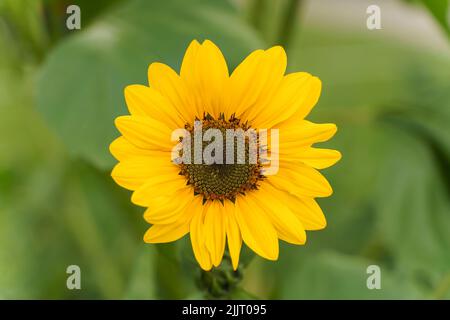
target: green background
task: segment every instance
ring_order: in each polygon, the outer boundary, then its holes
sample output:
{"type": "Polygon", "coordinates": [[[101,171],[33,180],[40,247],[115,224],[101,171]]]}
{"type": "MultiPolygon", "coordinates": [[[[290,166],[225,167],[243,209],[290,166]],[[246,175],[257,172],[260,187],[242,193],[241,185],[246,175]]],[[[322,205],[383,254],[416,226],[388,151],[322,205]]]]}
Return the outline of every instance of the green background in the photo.
{"type": "MultiPolygon", "coordinates": [[[[193,259],[188,237],[173,244],[145,245],[141,239],[148,226],[142,218],[143,209],[132,205],[129,192],[114,184],[109,174],[115,161],[108,152],[109,143],[119,135],[113,124],[114,117],[127,113],[122,90],[128,84],[145,83],[148,63],[162,61],[178,70],[186,47],[192,39],[210,39],[222,48],[231,70],[252,50],[278,44],[286,46],[290,71],[304,70],[320,77],[324,84],[321,99],[309,119],[319,122],[335,122],[339,129],[334,139],[323,145],[343,152],[343,158],[337,165],[324,171],[335,192],[330,198],[319,200],[329,222],[324,231],[309,232],[307,246],[281,245],[279,262],[269,262],[245,252],[242,283],[229,293],[231,298],[323,299],[449,299],[450,295],[450,57],[448,17],[448,1],[371,1],[381,7],[388,2],[398,2],[407,10],[416,10],[425,14],[435,33],[445,44],[438,49],[415,45],[415,34],[410,31],[397,40],[389,36],[391,25],[385,25],[382,30],[368,31],[365,24],[366,12],[349,9],[348,16],[358,23],[348,28],[335,27],[346,21],[321,18],[306,24],[308,1],[153,0],[75,1],[0,0],[0,298],[91,299],[177,299],[206,297],[199,270],[193,259]],[[67,5],[77,3],[81,9],[82,30],[69,31],[65,26],[67,5]],[[366,267],[379,264],[382,273],[381,290],[368,290],[366,267]],[[81,290],[68,290],[66,268],[73,263],[81,268],[81,290]]],[[[356,1],[340,1],[343,7],[356,1]]]]}

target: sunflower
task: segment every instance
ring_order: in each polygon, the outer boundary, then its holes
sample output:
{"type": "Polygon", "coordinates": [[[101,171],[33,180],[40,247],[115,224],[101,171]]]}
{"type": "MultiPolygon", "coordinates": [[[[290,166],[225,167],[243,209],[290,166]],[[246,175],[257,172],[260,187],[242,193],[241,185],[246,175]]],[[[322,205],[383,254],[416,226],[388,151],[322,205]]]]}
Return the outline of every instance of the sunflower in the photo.
{"type": "MultiPolygon", "coordinates": [[[[209,40],[200,43],[194,39],[186,50],[179,74],[165,64],[154,62],[148,68],[149,86],[131,84],[125,88],[125,99],[131,115],[117,117],[115,124],[122,135],[110,145],[110,151],[119,162],[114,168],[111,175],[120,186],[133,191],[131,201],[135,204],[146,208],[144,218],[151,226],[143,237],[146,243],[163,243],[175,241],[189,233],[195,257],[202,269],[207,270],[220,265],[227,245],[233,268],[238,269],[242,241],[257,254],[269,260],[277,260],[279,253],[279,240],[298,245],[306,244],[306,230],[319,230],[326,226],[325,216],[314,198],[331,196],[332,189],[328,182],[317,170],[331,166],[341,158],[340,152],[334,150],[314,148],[312,144],[330,139],[337,130],[335,124],[316,124],[304,119],[318,101],[322,82],[316,77],[304,72],[286,73],[287,58],[284,49],[278,45],[267,50],[256,50],[243,60],[230,75],[225,59],[219,48],[209,40]],[[277,140],[270,135],[265,143],[258,135],[258,151],[267,150],[267,158],[259,157],[255,163],[249,163],[249,141],[247,136],[244,151],[244,162],[217,163],[174,161],[174,145],[193,146],[192,140],[185,137],[194,132],[196,124],[200,125],[202,134],[206,129],[216,129],[225,136],[225,131],[231,129],[244,131],[266,129],[268,133],[278,131],[277,140]],[[279,158],[275,174],[267,174],[269,155],[279,158]],[[177,129],[185,133],[176,135],[177,129]],[[277,141],[276,149],[271,145],[277,141]]],[[[178,160],[189,152],[177,149],[178,160]]],[[[238,158],[237,149],[231,149],[238,158]]]]}

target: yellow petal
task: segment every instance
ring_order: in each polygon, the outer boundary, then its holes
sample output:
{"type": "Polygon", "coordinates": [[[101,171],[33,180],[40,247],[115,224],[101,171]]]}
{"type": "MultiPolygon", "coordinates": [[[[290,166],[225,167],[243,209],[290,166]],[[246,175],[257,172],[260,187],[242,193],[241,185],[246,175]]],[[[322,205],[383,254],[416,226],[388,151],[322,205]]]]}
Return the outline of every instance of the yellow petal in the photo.
{"type": "Polygon", "coordinates": [[[320,79],[316,77],[312,77],[309,82],[307,87],[304,88],[304,92],[303,99],[299,101],[296,112],[289,118],[282,122],[276,125],[281,128],[281,127],[290,126],[294,125],[305,118],[316,104],[320,96],[322,85],[320,79]]]}
{"type": "Polygon", "coordinates": [[[166,65],[161,63],[153,63],[149,66],[148,75],[150,86],[155,89],[168,99],[171,103],[179,112],[185,123],[193,123],[196,116],[201,117],[196,113],[194,101],[184,82],[173,69],[166,65]]]}
{"type": "Polygon", "coordinates": [[[191,109],[193,110],[193,114],[199,118],[202,118],[203,112],[205,111],[200,90],[198,71],[198,63],[201,62],[198,58],[199,57],[198,53],[201,46],[197,40],[193,40],[188,47],[185,53],[180,70],[180,77],[184,84],[186,88],[190,91],[191,101],[192,102],[191,109]]]}
{"type": "Polygon", "coordinates": [[[243,196],[236,197],[236,207],[235,214],[241,233],[243,240],[254,252],[263,257],[270,260],[277,260],[279,252],[277,232],[269,220],[255,202],[251,198],[243,196]]]}
{"type": "Polygon", "coordinates": [[[329,197],[332,193],[332,188],[326,179],[315,169],[301,164],[281,163],[278,173],[270,177],[268,180],[271,184],[279,189],[284,190],[300,197],[329,197]]]}
{"type": "Polygon", "coordinates": [[[318,230],[322,229],[326,227],[326,219],[320,207],[317,203],[313,198],[303,197],[297,197],[286,192],[281,195],[280,199],[282,199],[295,215],[299,218],[303,225],[306,230],[318,230]]]}
{"type": "Polygon", "coordinates": [[[286,154],[294,152],[298,150],[298,148],[303,148],[319,142],[323,142],[328,140],[336,133],[337,129],[335,124],[328,123],[326,124],[318,124],[303,120],[295,126],[284,127],[279,129],[279,154],[286,154]]]}
{"type": "Polygon", "coordinates": [[[180,70],[180,74],[181,78],[185,80],[187,82],[195,82],[196,80],[196,74],[197,54],[199,49],[201,45],[200,44],[197,40],[192,40],[185,53],[180,70]]]}
{"type": "Polygon", "coordinates": [[[205,217],[204,221],[205,235],[205,244],[210,254],[212,262],[214,266],[218,266],[222,259],[224,253],[226,236],[225,229],[225,215],[224,206],[218,201],[214,201],[205,207],[205,217]]]}
{"type": "Polygon", "coordinates": [[[166,124],[173,129],[179,128],[183,128],[185,124],[184,120],[180,116],[177,109],[170,103],[168,99],[161,95],[159,92],[152,88],[141,85],[130,85],[125,88],[124,94],[129,111],[133,115],[142,116],[146,116],[156,120],[159,120],[166,124]]]}
{"type": "Polygon", "coordinates": [[[111,174],[111,175],[115,182],[121,186],[130,190],[135,190],[147,182],[151,178],[156,175],[168,175],[170,174],[177,175],[180,170],[179,167],[164,158],[140,157],[130,158],[119,163],[115,166],[111,174]]]}
{"type": "Polygon", "coordinates": [[[132,196],[131,201],[135,204],[146,207],[150,206],[152,199],[159,197],[164,197],[171,196],[181,189],[183,189],[186,185],[186,179],[178,174],[162,174],[160,175],[156,175],[152,177],[143,185],[133,192],[132,196]]]}
{"type": "Polygon", "coordinates": [[[295,162],[301,162],[314,168],[318,169],[322,169],[327,168],[333,165],[341,159],[341,153],[336,150],[326,149],[322,149],[309,147],[307,148],[299,149],[298,152],[292,153],[287,154],[282,157],[282,161],[295,162]]]}
{"type": "Polygon", "coordinates": [[[193,201],[194,197],[193,189],[189,187],[184,188],[179,190],[174,194],[177,200],[178,201],[174,201],[174,195],[149,199],[148,203],[149,205],[148,209],[144,212],[144,219],[148,222],[152,224],[169,224],[186,220],[186,209],[189,204],[193,201]]]}
{"type": "Polygon", "coordinates": [[[287,64],[287,58],[284,49],[280,46],[275,46],[265,51],[265,58],[260,67],[261,71],[258,75],[262,80],[252,80],[255,81],[266,81],[255,103],[247,108],[242,116],[242,121],[248,121],[255,124],[261,113],[265,111],[270,103],[273,99],[283,79],[287,64]]]}
{"type": "Polygon", "coordinates": [[[154,225],[148,229],[144,236],[144,241],[147,243],[163,243],[172,242],[177,240],[181,238],[189,232],[189,221],[181,224],[177,223],[158,225],[154,225]]]}
{"type": "Polygon", "coordinates": [[[228,68],[224,57],[219,48],[209,40],[205,40],[201,46],[195,41],[192,42],[187,51],[183,62],[180,74],[182,78],[191,91],[196,98],[197,114],[201,114],[203,110],[216,118],[218,118],[220,112],[224,109],[223,102],[223,97],[225,93],[225,88],[228,78],[228,68]]]}
{"type": "Polygon", "coordinates": [[[266,128],[279,127],[279,124],[291,120],[291,118],[300,119],[299,114],[307,114],[306,110],[311,110],[314,105],[318,100],[320,94],[321,84],[320,80],[316,77],[312,77],[309,73],[302,72],[294,73],[285,76],[274,96],[268,105],[261,110],[261,111],[253,121],[254,126],[260,128],[266,128]]]}
{"type": "Polygon", "coordinates": [[[129,142],[122,136],[116,139],[111,143],[109,148],[111,153],[117,160],[121,161],[132,158],[141,157],[166,157],[167,154],[170,160],[171,158],[171,153],[164,152],[145,149],[139,148],[135,146],[129,142]]]}
{"type": "Polygon", "coordinates": [[[212,268],[212,263],[210,255],[205,244],[205,236],[204,215],[202,202],[201,197],[197,197],[197,200],[192,203],[190,207],[193,213],[193,217],[190,226],[190,237],[194,255],[200,266],[203,270],[208,271],[212,268]]]}
{"type": "Polygon", "coordinates": [[[304,244],[306,241],[306,235],[305,230],[301,222],[285,203],[282,202],[281,197],[284,192],[276,189],[266,182],[262,182],[258,191],[248,193],[247,196],[252,198],[264,211],[277,230],[280,238],[281,239],[287,242],[295,244],[304,244]]]}
{"type": "Polygon", "coordinates": [[[261,50],[257,50],[251,53],[233,72],[230,78],[227,108],[229,114],[234,113],[244,121],[253,119],[270,100],[282,80],[286,68],[287,60],[283,47],[277,46],[265,51],[261,50]]]}
{"type": "Polygon", "coordinates": [[[226,214],[226,229],[227,241],[232,264],[234,270],[237,270],[239,263],[239,259],[242,243],[242,239],[240,230],[236,220],[234,210],[235,212],[235,205],[228,201],[224,202],[226,214]]]}
{"type": "Polygon", "coordinates": [[[147,117],[137,116],[122,116],[115,119],[116,126],[125,138],[128,141],[138,148],[153,150],[167,151],[171,151],[174,146],[174,144],[171,139],[172,130],[161,122],[147,117]]]}

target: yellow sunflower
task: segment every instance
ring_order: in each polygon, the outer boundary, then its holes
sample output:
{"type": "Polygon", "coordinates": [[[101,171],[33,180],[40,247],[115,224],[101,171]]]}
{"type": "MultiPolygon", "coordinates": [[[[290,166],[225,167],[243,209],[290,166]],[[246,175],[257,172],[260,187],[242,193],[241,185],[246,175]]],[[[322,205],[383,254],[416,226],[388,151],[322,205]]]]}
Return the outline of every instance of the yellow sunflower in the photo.
{"type": "MultiPolygon", "coordinates": [[[[219,48],[209,40],[200,43],[194,39],[186,50],[179,75],[166,64],[152,63],[148,69],[149,86],[133,85],[125,87],[125,99],[131,115],[117,117],[115,124],[122,135],[111,144],[110,151],[119,162],[112,171],[112,177],[119,185],[133,191],[131,202],[147,208],[144,214],[145,220],[152,225],[143,237],[146,243],[163,243],[175,241],[189,233],[194,255],[202,269],[207,270],[220,265],[227,244],[234,270],[238,267],[242,241],[257,254],[269,260],[277,260],[279,253],[279,239],[294,244],[304,244],[306,240],[305,230],[317,230],[326,227],[326,220],[315,198],[330,196],[333,188],[317,170],[331,166],[341,158],[339,151],[314,148],[312,144],[330,139],[337,130],[335,124],[315,124],[304,119],[318,101],[322,85],[318,78],[304,72],[285,74],[287,59],[284,49],[278,45],[267,50],[256,50],[246,57],[230,75],[226,62],[219,48]],[[271,132],[278,130],[277,140],[270,135],[265,143],[257,139],[259,152],[267,151],[267,158],[259,157],[256,163],[249,163],[249,144],[246,138],[244,163],[191,163],[174,161],[174,147],[178,144],[194,146],[190,139],[186,139],[186,133],[194,133],[195,124],[200,124],[203,129],[217,129],[225,136],[225,130],[267,129],[271,132]],[[275,174],[266,174],[268,155],[279,158],[275,174]],[[276,151],[270,143],[278,141],[276,151]],[[184,134],[174,134],[180,127],[184,134]]],[[[180,159],[186,152],[179,150],[180,159]]]]}

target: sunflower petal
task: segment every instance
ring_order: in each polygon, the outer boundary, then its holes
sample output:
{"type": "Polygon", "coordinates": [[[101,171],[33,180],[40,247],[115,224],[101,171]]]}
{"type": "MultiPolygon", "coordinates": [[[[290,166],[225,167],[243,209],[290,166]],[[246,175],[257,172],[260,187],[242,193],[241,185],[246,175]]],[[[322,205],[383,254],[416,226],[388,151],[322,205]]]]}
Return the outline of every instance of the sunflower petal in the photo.
{"type": "Polygon", "coordinates": [[[295,162],[301,162],[314,168],[318,169],[322,169],[327,168],[333,165],[341,159],[341,153],[336,150],[315,148],[309,147],[301,149],[297,152],[292,154],[283,155],[282,161],[295,162]]]}
{"type": "MultiPolygon", "coordinates": [[[[111,153],[117,160],[121,161],[132,158],[149,156],[151,157],[160,156],[165,157],[164,152],[156,151],[145,149],[139,148],[135,146],[129,142],[122,136],[114,140],[110,145],[109,149],[111,153]]],[[[170,153],[169,156],[170,158],[170,153]]]]}
{"type": "Polygon", "coordinates": [[[311,110],[318,100],[321,89],[321,83],[318,78],[304,72],[297,72],[285,76],[274,96],[269,103],[257,116],[253,123],[256,127],[263,128],[267,128],[278,127],[280,123],[294,119],[304,119],[299,115],[306,114],[311,110]]]}
{"type": "Polygon", "coordinates": [[[177,223],[168,224],[160,225],[154,225],[148,229],[144,235],[144,241],[147,243],[166,243],[178,240],[184,236],[189,232],[189,221],[181,224],[177,223]]]}
{"type": "Polygon", "coordinates": [[[180,70],[180,74],[181,78],[185,80],[185,82],[190,83],[196,81],[196,66],[197,56],[199,49],[201,45],[197,40],[193,40],[189,45],[185,53],[180,70]]]}
{"type": "Polygon", "coordinates": [[[193,217],[190,224],[190,237],[194,255],[200,266],[203,270],[208,271],[212,268],[212,263],[210,255],[208,250],[205,244],[205,236],[204,215],[202,201],[200,197],[197,197],[197,200],[192,202],[189,210],[193,210],[193,217]]]}
{"type": "Polygon", "coordinates": [[[212,115],[217,119],[220,112],[224,109],[223,104],[226,84],[228,80],[228,68],[224,57],[219,48],[209,40],[205,40],[201,45],[196,42],[192,42],[187,51],[183,62],[180,74],[182,78],[196,97],[197,113],[201,115],[204,111],[212,115]]]}
{"type": "Polygon", "coordinates": [[[149,66],[148,75],[150,86],[154,88],[167,98],[178,111],[185,123],[192,123],[196,116],[201,116],[196,113],[195,108],[192,108],[194,101],[187,87],[184,82],[173,69],[166,65],[161,63],[153,63],[149,66]]]}
{"type": "Polygon", "coordinates": [[[287,64],[287,58],[284,49],[280,46],[276,46],[269,49],[264,52],[264,58],[258,68],[258,74],[251,80],[255,82],[261,82],[260,91],[255,102],[247,108],[242,116],[242,121],[249,121],[256,124],[259,117],[260,117],[261,113],[265,111],[275,95],[283,79],[287,64]]]}
{"type": "Polygon", "coordinates": [[[326,219],[321,208],[313,198],[303,197],[298,197],[285,192],[280,196],[295,215],[299,218],[303,225],[306,230],[318,230],[322,229],[326,227],[326,219]]]}
{"type": "Polygon", "coordinates": [[[185,53],[180,70],[180,77],[186,87],[190,92],[192,99],[192,107],[193,113],[197,118],[201,119],[204,111],[204,106],[202,103],[202,98],[200,90],[198,71],[197,64],[200,62],[198,58],[199,57],[198,52],[200,51],[201,45],[197,40],[193,40],[188,47],[185,53]]]}
{"type": "Polygon", "coordinates": [[[303,88],[301,98],[297,101],[295,113],[284,121],[276,125],[279,127],[288,127],[294,125],[305,118],[310,112],[316,104],[321,94],[322,84],[319,78],[313,76],[308,82],[307,86],[303,88]]]}
{"type": "Polygon", "coordinates": [[[315,143],[327,141],[336,133],[337,129],[336,125],[331,123],[322,124],[318,124],[303,120],[295,126],[284,127],[279,129],[279,154],[287,154],[295,152],[300,148],[308,147],[315,143]]]}
{"type": "Polygon", "coordinates": [[[226,218],[226,230],[227,240],[229,251],[231,258],[233,269],[237,270],[239,263],[239,259],[242,243],[242,238],[240,230],[236,220],[234,210],[235,212],[235,205],[228,201],[224,201],[225,209],[226,213],[227,211],[226,218]]]}
{"type": "Polygon", "coordinates": [[[151,178],[156,175],[171,175],[169,174],[177,175],[179,171],[179,168],[167,159],[162,158],[142,157],[137,158],[131,158],[118,163],[114,168],[111,174],[116,183],[125,188],[131,190],[135,190],[147,182],[151,178]]]}
{"type": "Polygon", "coordinates": [[[192,202],[193,198],[193,191],[191,187],[186,187],[181,189],[176,192],[176,198],[180,200],[176,201],[173,201],[173,196],[169,196],[154,198],[148,200],[149,205],[148,209],[144,212],[144,219],[148,222],[152,224],[169,224],[184,221],[188,216],[186,212],[187,206],[192,202]]]}
{"type": "Polygon", "coordinates": [[[166,125],[159,121],[147,117],[137,116],[121,116],[115,119],[116,126],[125,138],[127,140],[134,145],[139,148],[164,151],[171,151],[173,147],[173,143],[171,139],[172,130],[167,127],[166,125]]]}
{"type": "Polygon", "coordinates": [[[205,233],[205,244],[210,254],[213,265],[217,267],[220,263],[222,259],[224,253],[226,236],[225,229],[225,214],[223,205],[217,201],[213,201],[211,204],[206,206],[204,223],[205,233]]]}
{"type": "Polygon", "coordinates": [[[236,208],[235,215],[244,241],[254,252],[263,257],[270,260],[278,260],[279,249],[277,233],[272,224],[259,207],[251,198],[240,196],[236,198],[236,208]]]}
{"type": "Polygon", "coordinates": [[[281,239],[290,243],[297,244],[304,244],[306,241],[306,235],[305,230],[301,222],[285,203],[280,200],[282,191],[278,190],[269,184],[267,183],[262,183],[258,191],[249,193],[247,196],[253,198],[255,202],[259,204],[275,227],[276,228],[281,239]]]}
{"type": "Polygon", "coordinates": [[[179,128],[183,128],[185,123],[178,113],[178,111],[167,99],[154,89],[143,85],[130,85],[125,88],[124,93],[127,105],[131,115],[146,116],[156,120],[159,120],[169,125],[174,129],[179,128]]]}
{"type": "Polygon", "coordinates": [[[286,55],[282,47],[276,46],[265,51],[261,50],[256,50],[246,57],[243,61],[233,72],[230,77],[227,110],[229,114],[234,113],[244,121],[253,119],[270,100],[276,90],[284,75],[287,63],[286,55]]]}
{"type": "Polygon", "coordinates": [[[300,197],[329,197],[332,193],[332,189],[325,177],[313,168],[301,164],[281,163],[278,173],[272,176],[268,180],[271,184],[279,189],[284,190],[300,197]]]}
{"type": "Polygon", "coordinates": [[[130,200],[135,204],[146,207],[149,207],[153,199],[159,197],[164,197],[171,196],[175,193],[181,189],[185,188],[186,184],[186,179],[180,175],[174,174],[163,174],[159,175],[156,175],[152,177],[143,185],[134,191],[130,200]]]}

